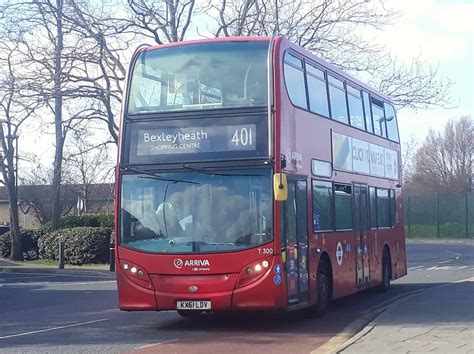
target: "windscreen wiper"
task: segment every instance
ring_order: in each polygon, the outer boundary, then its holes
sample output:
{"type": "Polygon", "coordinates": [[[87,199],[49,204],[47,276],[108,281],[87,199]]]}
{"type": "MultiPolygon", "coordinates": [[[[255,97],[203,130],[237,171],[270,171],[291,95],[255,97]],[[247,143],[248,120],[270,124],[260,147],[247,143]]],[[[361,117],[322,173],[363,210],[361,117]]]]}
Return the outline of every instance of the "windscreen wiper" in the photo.
{"type": "Polygon", "coordinates": [[[188,170],[191,171],[209,175],[220,176],[231,176],[229,177],[237,176],[244,176],[257,177],[261,177],[264,175],[248,174],[231,173],[219,172],[213,172],[203,168],[192,167],[187,164],[183,163],[182,166],[183,168],[188,170]]]}
{"type": "Polygon", "coordinates": [[[181,183],[196,184],[200,184],[199,182],[193,181],[183,180],[179,179],[175,179],[164,177],[156,173],[150,172],[145,171],[137,168],[131,167],[133,168],[127,168],[127,171],[135,172],[136,173],[145,175],[147,176],[138,176],[138,178],[152,179],[157,180],[165,181],[175,183],[181,183]]]}

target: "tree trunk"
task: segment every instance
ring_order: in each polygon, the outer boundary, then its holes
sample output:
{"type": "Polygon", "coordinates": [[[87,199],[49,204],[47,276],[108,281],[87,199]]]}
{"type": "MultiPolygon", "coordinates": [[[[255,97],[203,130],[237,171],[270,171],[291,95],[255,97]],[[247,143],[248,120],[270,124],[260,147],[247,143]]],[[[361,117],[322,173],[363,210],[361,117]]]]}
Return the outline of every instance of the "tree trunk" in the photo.
{"type": "Polygon", "coordinates": [[[61,214],[62,209],[61,200],[61,177],[62,167],[63,153],[64,139],[61,134],[56,133],[56,148],[53,168],[54,168],[52,184],[51,186],[52,192],[51,194],[52,198],[51,217],[52,229],[55,230],[59,227],[59,221],[61,214]]]}
{"type": "Polygon", "coordinates": [[[63,29],[62,20],[63,0],[56,0],[56,20],[57,40],[54,58],[55,62],[54,83],[54,104],[55,126],[55,139],[56,143],[55,150],[55,155],[53,169],[52,194],[51,220],[53,231],[59,227],[59,221],[61,214],[61,192],[60,194],[62,165],[64,142],[65,137],[63,132],[62,111],[61,73],[62,72],[61,59],[63,44],[63,29]]]}
{"type": "Polygon", "coordinates": [[[17,204],[17,197],[15,189],[14,183],[10,182],[7,184],[9,191],[10,214],[11,234],[12,232],[11,248],[11,254],[10,259],[17,261],[23,261],[22,245],[21,234],[19,224],[19,216],[17,204]],[[9,185],[14,184],[11,186],[9,185]]]}
{"type": "Polygon", "coordinates": [[[8,191],[8,195],[10,208],[10,221],[12,238],[11,239],[11,252],[10,259],[17,261],[22,261],[23,259],[22,245],[21,234],[19,225],[18,200],[16,184],[16,178],[15,173],[18,173],[15,169],[14,162],[13,153],[7,155],[8,173],[8,178],[6,182],[6,186],[8,191]]]}

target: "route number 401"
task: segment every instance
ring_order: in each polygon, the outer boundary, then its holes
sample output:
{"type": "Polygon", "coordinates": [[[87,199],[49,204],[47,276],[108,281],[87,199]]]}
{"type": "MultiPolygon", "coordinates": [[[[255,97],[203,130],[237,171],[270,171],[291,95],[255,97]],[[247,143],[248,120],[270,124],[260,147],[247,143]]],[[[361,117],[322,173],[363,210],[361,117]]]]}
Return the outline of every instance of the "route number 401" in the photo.
{"type": "Polygon", "coordinates": [[[260,254],[266,255],[270,254],[273,254],[273,248],[258,248],[259,255],[260,254]]]}
{"type": "Polygon", "coordinates": [[[236,129],[234,133],[231,141],[236,145],[234,146],[249,146],[253,145],[253,136],[252,128],[243,128],[239,129],[236,129]]]}

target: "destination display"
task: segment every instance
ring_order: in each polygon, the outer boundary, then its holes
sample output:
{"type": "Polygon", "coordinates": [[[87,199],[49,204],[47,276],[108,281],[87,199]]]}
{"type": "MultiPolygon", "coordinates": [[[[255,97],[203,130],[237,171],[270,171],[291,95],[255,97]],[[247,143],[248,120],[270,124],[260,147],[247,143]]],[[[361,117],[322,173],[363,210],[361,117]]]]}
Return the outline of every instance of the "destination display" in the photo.
{"type": "Polygon", "coordinates": [[[247,124],[243,125],[206,126],[196,127],[185,127],[179,128],[173,127],[169,127],[149,129],[139,129],[137,132],[138,136],[137,143],[137,156],[165,155],[174,154],[189,154],[255,150],[257,146],[257,131],[256,124],[247,124]]]}
{"type": "Polygon", "coordinates": [[[221,119],[194,119],[142,122],[132,123],[128,125],[126,134],[129,138],[126,143],[129,147],[128,163],[178,163],[194,161],[226,160],[264,157],[268,156],[268,131],[265,117],[253,117],[234,117],[226,122],[221,119]]]}

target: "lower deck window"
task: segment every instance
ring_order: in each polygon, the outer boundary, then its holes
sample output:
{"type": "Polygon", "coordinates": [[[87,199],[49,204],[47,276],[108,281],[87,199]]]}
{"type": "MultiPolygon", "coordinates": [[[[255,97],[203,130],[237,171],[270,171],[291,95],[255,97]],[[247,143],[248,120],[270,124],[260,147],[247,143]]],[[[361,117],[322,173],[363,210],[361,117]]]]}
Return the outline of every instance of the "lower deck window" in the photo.
{"type": "Polygon", "coordinates": [[[350,185],[340,184],[334,184],[335,204],[335,220],[336,230],[345,230],[352,229],[352,188],[350,185]]]}
{"type": "Polygon", "coordinates": [[[387,228],[395,226],[396,213],[395,198],[395,191],[392,189],[388,189],[371,187],[369,188],[370,216],[370,224],[371,228],[387,228]]]}
{"type": "Polygon", "coordinates": [[[333,210],[332,205],[333,195],[332,182],[318,181],[313,181],[312,187],[313,189],[313,232],[333,230],[334,229],[333,220],[333,210]]]}
{"type": "Polygon", "coordinates": [[[389,194],[387,189],[383,189],[379,188],[377,190],[377,200],[378,222],[378,227],[390,227],[390,205],[389,194]]]}

